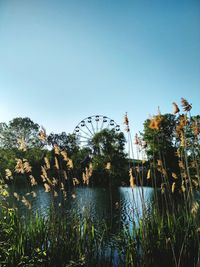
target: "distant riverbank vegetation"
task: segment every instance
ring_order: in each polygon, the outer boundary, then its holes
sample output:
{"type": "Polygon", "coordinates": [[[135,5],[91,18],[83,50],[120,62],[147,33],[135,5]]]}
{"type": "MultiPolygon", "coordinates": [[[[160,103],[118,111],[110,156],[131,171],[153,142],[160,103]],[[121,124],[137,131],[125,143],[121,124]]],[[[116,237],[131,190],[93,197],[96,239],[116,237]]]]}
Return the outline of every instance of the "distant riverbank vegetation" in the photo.
{"type": "MultiPolygon", "coordinates": [[[[1,197],[0,232],[0,266],[53,266],[57,267],[90,266],[171,266],[179,267],[200,265],[200,215],[199,211],[200,197],[200,144],[199,140],[200,132],[200,116],[192,116],[192,106],[187,100],[181,98],[181,108],[173,102],[173,114],[163,114],[159,113],[144,121],[144,131],[132,137],[127,113],[124,118],[125,133],[107,129],[97,133],[86,147],[81,147],[78,140],[74,134],[58,133],[47,134],[45,128],[40,126],[29,118],[15,118],[7,124],[0,122],[0,193],[1,197]],[[85,212],[85,216],[74,214],[66,214],[59,208],[65,205],[68,195],[68,189],[77,186],[101,186],[108,187],[112,191],[113,186],[130,186],[133,192],[137,187],[141,187],[142,217],[131,218],[128,226],[120,226],[118,232],[113,235],[111,227],[106,221],[97,222],[85,212]],[[34,190],[39,184],[43,186],[45,192],[51,196],[52,205],[46,217],[31,213],[31,197],[37,197],[34,190]],[[25,205],[30,212],[26,223],[15,208],[9,205],[10,196],[25,205]],[[154,194],[150,209],[144,200],[143,190],[144,186],[150,186],[154,188],[154,194]],[[17,192],[17,183],[23,183],[29,188],[30,194],[24,197],[17,192]],[[130,158],[130,152],[133,148],[134,143],[137,155],[146,155],[139,160],[130,158]],[[11,196],[9,190],[10,185],[16,189],[11,196]],[[124,151],[126,142],[128,142],[128,150],[124,151]]],[[[71,192],[71,198],[76,198],[75,194],[71,192]]],[[[137,213],[137,204],[133,213],[137,213]]]]}

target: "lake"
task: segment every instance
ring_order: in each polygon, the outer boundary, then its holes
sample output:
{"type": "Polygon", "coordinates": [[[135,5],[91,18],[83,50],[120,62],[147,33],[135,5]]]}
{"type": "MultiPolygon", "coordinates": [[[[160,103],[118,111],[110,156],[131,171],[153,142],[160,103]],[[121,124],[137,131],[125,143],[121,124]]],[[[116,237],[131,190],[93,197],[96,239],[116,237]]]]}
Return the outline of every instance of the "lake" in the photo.
{"type": "Polygon", "coordinates": [[[151,201],[153,194],[153,189],[148,187],[137,187],[133,189],[129,187],[106,188],[92,187],[75,187],[67,192],[67,199],[65,203],[59,194],[57,198],[52,198],[51,192],[45,192],[43,186],[37,186],[34,190],[37,196],[33,197],[29,190],[21,186],[17,186],[17,189],[12,187],[9,188],[11,197],[15,191],[21,196],[19,197],[25,196],[30,202],[32,207],[29,211],[22,202],[13,197],[10,198],[11,205],[13,205],[18,208],[21,215],[25,215],[31,212],[40,214],[46,216],[53,200],[57,209],[62,209],[67,213],[74,212],[80,215],[86,214],[95,221],[99,221],[103,219],[110,225],[115,225],[120,223],[120,225],[128,224],[134,220],[138,221],[142,216],[142,205],[145,205],[149,209],[151,206],[151,201]]]}

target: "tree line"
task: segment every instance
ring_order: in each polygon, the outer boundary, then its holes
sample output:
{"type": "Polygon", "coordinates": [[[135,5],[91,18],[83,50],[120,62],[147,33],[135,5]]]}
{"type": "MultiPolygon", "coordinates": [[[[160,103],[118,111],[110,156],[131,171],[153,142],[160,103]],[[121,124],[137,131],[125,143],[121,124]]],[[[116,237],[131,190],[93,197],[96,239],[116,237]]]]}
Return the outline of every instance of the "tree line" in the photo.
{"type": "Polygon", "coordinates": [[[57,146],[62,151],[66,151],[69,158],[71,158],[73,163],[73,176],[80,178],[88,165],[92,162],[93,168],[93,175],[90,183],[103,185],[108,183],[106,176],[109,176],[106,168],[107,163],[111,163],[112,169],[109,174],[111,176],[115,176],[115,180],[114,183],[119,183],[120,181],[126,173],[126,167],[127,156],[124,149],[125,143],[126,142],[123,133],[117,133],[113,130],[106,129],[96,134],[86,148],[81,147],[77,138],[74,134],[67,134],[66,132],[58,133],[50,133],[46,138],[45,142],[39,138],[40,134],[41,128],[38,124],[34,122],[29,118],[19,118],[21,117],[12,119],[8,124],[4,123],[0,123],[0,173],[1,177],[6,177],[6,170],[15,170],[17,159],[26,159],[32,167],[32,173],[37,180],[40,180],[41,168],[44,162],[44,158],[47,156],[51,163],[54,159],[54,147],[57,146]]]}
{"type": "MultiPolygon", "coordinates": [[[[105,129],[95,134],[86,147],[81,147],[77,138],[74,134],[67,134],[66,132],[58,133],[51,133],[46,137],[45,141],[40,138],[41,127],[29,118],[15,118],[7,123],[0,123],[0,175],[2,178],[6,177],[6,170],[15,171],[17,159],[26,159],[32,167],[32,172],[36,180],[40,181],[41,177],[41,167],[44,163],[46,156],[50,161],[54,161],[54,147],[57,146],[62,151],[66,151],[68,156],[73,161],[73,173],[71,173],[72,178],[78,177],[82,181],[83,174],[92,162],[93,173],[90,180],[90,184],[99,185],[107,185],[111,183],[114,185],[129,185],[130,168],[132,168],[133,174],[136,179],[137,183],[141,183],[140,179],[140,173],[149,169],[154,172],[157,178],[156,183],[161,184],[163,173],[159,170],[163,168],[170,178],[174,174],[179,176],[181,171],[180,164],[180,153],[187,153],[189,162],[186,164],[191,164],[193,160],[199,158],[199,138],[200,116],[188,117],[183,114],[175,115],[177,114],[159,114],[150,119],[147,119],[144,123],[144,130],[137,139],[135,143],[139,148],[145,150],[148,160],[144,162],[139,160],[137,164],[141,167],[139,172],[135,165],[136,160],[130,160],[128,155],[125,150],[126,139],[124,133],[111,130],[105,129]],[[160,161],[162,159],[162,167],[160,161]]],[[[146,184],[152,185],[148,178],[146,184]]]]}

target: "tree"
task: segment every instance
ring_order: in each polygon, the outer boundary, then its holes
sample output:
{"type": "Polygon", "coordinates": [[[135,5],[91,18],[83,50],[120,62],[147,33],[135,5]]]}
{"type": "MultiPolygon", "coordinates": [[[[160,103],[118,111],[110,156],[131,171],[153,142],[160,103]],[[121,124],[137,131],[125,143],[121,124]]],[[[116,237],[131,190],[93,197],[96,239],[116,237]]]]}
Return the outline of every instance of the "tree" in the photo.
{"type": "Polygon", "coordinates": [[[172,150],[174,151],[176,140],[176,135],[175,131],[176,123],[176,119],[175,115],[169,114],[165,114],[163,115],[159,115],[155,116],[152,120],[148,119],[144,122],[144,133],[142,134],[143,138],[147,145],[146,151],[149,158],[149,159],[153,158],[157,158],[156,159],[161,157],[161,155],[165,157],[169,155],[167,154],[172,150]]]}
{"type": "Polygon", "coordinates": [[[39,130],[39,126],[36,122],[35,124],[29,117],[24,118],[18,117],[19,118],[15,118],[7,124],[5,123],[0,123],[0,145],[1,147],[6,149],[17,148],[21,146],[21,148],[28,148],[37,147],[41,146],[41,142],[38,138],[39,130]]]}
{"type": "Polygon", "coordinates": [[[46,152],[42,148],[43,146],[41,142],[38,137],[39,131],[39,124],[35,123],[30,119],[26,117],[27,118],[15,118],[7,124],[5,123],[0,123],[0,175],[5,178],[5,169],[9,169],[13,172],[15,168],[17,158],[23,159],[27,159],[32,166],[34,175],[39,176],[41,167],[41,163],[44,156],[46,152]]]}
{"type": "Polygon", "coordinates": [[[142,135],[144,140],[147,145],[146,150],[149,161],[151,168],[151,172],[154,173],[154,182],[158,185],[162,183],[163,179],[170,178],[172,177],[172,173],[176,173],[177,177],[180,175],[179,160],[177,154],[177,139],[176,126],[177,120],[176,116],[171,114],[166,114],[162,115],[158,114],[160,115],[154,116],[151,120],[147,119],[144,123],[144,131],[142,135]]]}
{"type": "Polygon", "coordinates": [[[123,133],[122,132],[118,133],[113,129],[111,130],[105,129],[101,131],[95,134],[95,135],[91,141],[90,147],[93,152],[92,163],[97,176],[98,176],[99,173],[102,173],[101,179],[102,178],[106,176],[106,172],[105,168],[108,163],[110,164],[110,168],[109,172],[111,176],[115,178],[116,183],[120,184],[120,179],[125,178],[125,174],[129,172],[127,170],[126,168],[127,164],[126,154],[124,150],[125,144],[125,138],[123,133]]]}
{"type": "Polygon", "coordinates": [[[152,120],[149,119],[144,122],[144,133],[142,134],[143,138],[147,145],[146,152],[149,159],[158,159],[162,158],[166,160],[165,161],[173,163],[175,152],[176,154],[179,147],[179,152],[184,146],[184,150],[187,154],[187,156],[191,156],[194,153],[199,153],[199,141],[198,136],[200,132],[200,116],[196,116],[188,117],[187,114],[181,114],[177,116],[170,114],[156,115],[152,120]]]}
{"type": "Polygon", "coordinates": [[[49,145],[54,146],[55,144],[59,146],[61,149],[66,150],[69,155],[70,156],[71,156],[77,153],[79,149],[77,142],[77,140],[74,134],[66,134],[65,132],[61,132],[63,133],[57,134],[52,133],[48,136],[48,140],[47,140],[49,145]]]}

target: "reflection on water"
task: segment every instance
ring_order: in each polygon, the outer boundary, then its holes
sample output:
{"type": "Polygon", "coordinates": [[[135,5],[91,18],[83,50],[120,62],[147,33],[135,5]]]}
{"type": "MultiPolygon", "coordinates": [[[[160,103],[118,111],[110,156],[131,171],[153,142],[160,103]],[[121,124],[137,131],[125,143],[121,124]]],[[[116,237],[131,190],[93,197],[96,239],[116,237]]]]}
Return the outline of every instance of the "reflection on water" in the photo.
{"type": "Polygon", "coordinates": [[[134,219],[137,223],[138,221],[143,215],[144,210],[148,211],[151,206],[151,201],[153,194],[153,189],[148,187],[137,187],[133,189],[129,188],[119,187],[121,202],[121,214],[122,218],[121,219],[123,223],[127,223],[127,224],[134,219]]]}
{"type": "MultiPolygon", "coordinates": [[[[72,190],[67,192],[67,199],[64,203],[60,209],[64,209],[65,212],[70,212],[74,211],[80,215],[86,213],[92,218],[97,221],[104,219],[112,224],[119,223],[127,224],[134,219],[136,220],[142,217],[142,205],[145,203],[147,207],[151,201],[151,197],[153,193],[153,189],[148,187],[144,188],[137,187],[133,189],[129,187],[124,187],[112,188],[112,191],[108,188],[77,187],[72,190]],[[72,195],[75,197],[74,199],[72,195]]],[[[46,193],[41,185],[34,190],[38,196],[34,198],[28,189],[24,188],[18,188],[18,190],[11,188],[10,189],[11,196],[14,191],[21,196],[25,196],[31,203],[32,207],[31,212],[37,212],[40,214],[47,215],[52,202],[51,200],[52,198],[51,193],[46,193]]],[[[17,201],[14,197],[10,200],[14,206],[18,207],[20,213],[25,214],[27,213],[27,209],[22,202],[17,201]]],[[[54,197],[54,202],[59,208],[59,205],[62,201],[60,195],[55,199],[54,197]]]]}

